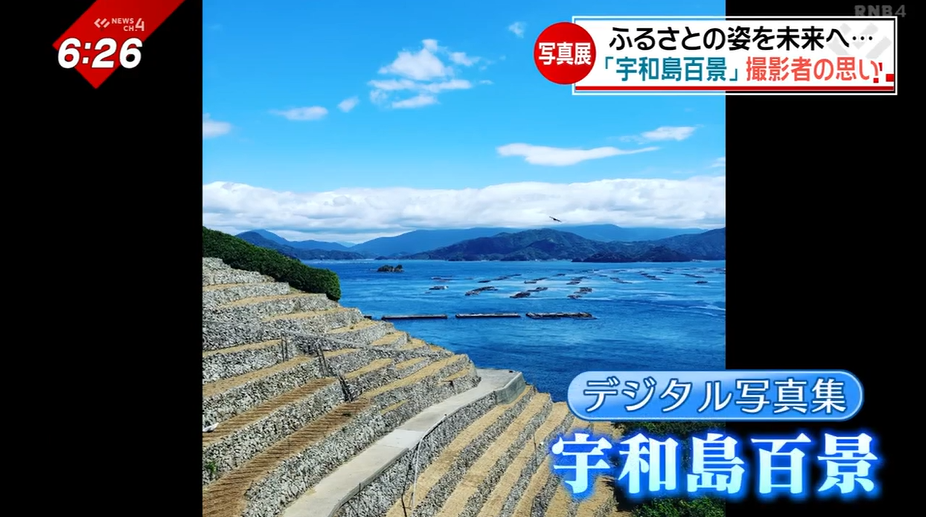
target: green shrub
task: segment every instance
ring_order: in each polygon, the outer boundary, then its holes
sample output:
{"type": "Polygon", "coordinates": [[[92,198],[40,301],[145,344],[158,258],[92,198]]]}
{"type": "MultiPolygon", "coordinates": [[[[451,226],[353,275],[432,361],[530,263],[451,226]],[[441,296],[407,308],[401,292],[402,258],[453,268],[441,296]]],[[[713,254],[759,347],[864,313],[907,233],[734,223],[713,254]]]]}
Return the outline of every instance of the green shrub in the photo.
{"type": "Polygon", "coordinates": [[[631,514],[635,517],[725,517],[725,502],[719,499],[707,497],[692,499],[670,498],[656,499],[640,505],[631,510],[631,514]]]}
{"type": "Polygon", "coordinates": [[[703,434],[704,432],[712,430],[723,431],[725,422],[696,421],[670,421],[648,422],[634,422],[619,423],[624,429],[623,435],[628,437],[639,432],[657,437],[669,435],[678,438],[688,439],[694,434],[703,434]]]}
{"type": "Polygon", "coordinates": [[[203,227],[203,257],[219,258],[231,268],[253,271],[269,276],[280,282],[285,282],[294,288],[309,293],[323,293],[331,300],[338,301],[341,296],[339,278],[333,271],[309,267],[297,260],[283,255],[277,251],[259,247],[233,236],[203,227]]]}
{"type": "MultiPolygon", "coordinates": [[[[623,497],[620,488],[614,485],[615,494],[620,508],[631,512],[634,517],[725,517],[725,500],[705,496],[692,499],[684,498],[659,498],[639,503],[633,502],[623,497]]],[[[629,437],[642,432],[647,436],[662,439],[670,436],[680,441],[680,465],[688,465],[690,461],[690,438],[694,435],[702,435],[709,431],[723,431],[725,426],[723,422],[690,421],[677,421],[675,422],[627,422],[614,424],[623,427],[622,436],[629,437]]],[[[613,457],[614,462],[619,467],[620,457],[613,457]]]]}
{"type": "Polygon", "coordinates": [[[688,465],[690,461],[690,439],[692,435],[702,435],[709,431],[715,431],[722,432],[725,426],[724,422],[694,421],[662,421],[658,422],[629,422],[622,424],[624,429],[622,435],[628,438],[641,432],[648,436],[662,439],[670,436],[680,441],[680,459],[681,465],[688,465]]]}

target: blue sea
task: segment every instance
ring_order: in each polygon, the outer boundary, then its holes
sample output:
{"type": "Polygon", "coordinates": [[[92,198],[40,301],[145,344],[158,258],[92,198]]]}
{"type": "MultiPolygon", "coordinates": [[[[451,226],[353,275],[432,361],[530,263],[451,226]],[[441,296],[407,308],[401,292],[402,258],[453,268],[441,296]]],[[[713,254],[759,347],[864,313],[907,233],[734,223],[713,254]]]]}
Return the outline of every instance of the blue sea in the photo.
{"type": "Polygon", "coordinates": [[[725,368],[725,261],[677,263],[598,264],[563,262],[480,262],[402,261],[403,273],[376,272],[378,267],[396,262],[366,261],[305,261],[308,265],[333,270],[341,277],[342,306],[359,308],[365,315],[448,314],[449,320],[394,321],[396,327],[424,340],[462,354],[467,354],[478,367],[522,370],[526,380],[558,401],[564,401],[569,383],[581,372],[592,370],[712,370],[725,368]],[[589,312],[595,320],[537,320],[524,317],[526,312],[589,312]],[[456,313],[488,313],[493,312],[518,312],[523,317],[515,319],[454,319],[456,313]],[[539,287],[548,288],[524,298],[512,299],[511,294],[539,287]],[[497,290],[466,297],[466,291],[493,285],[497,290]],[[567,297],[584,287],[592,290],[576,300],[567,297]],[[486,284],[478,281],[507,277],[486,284]],[[442,290],[429,290],[438,285],[448,286],[442,290]],[[581,277],[579,285],[566,284],[581,277]],[[524,284],[542,277],[536,284],[524,284]]]}

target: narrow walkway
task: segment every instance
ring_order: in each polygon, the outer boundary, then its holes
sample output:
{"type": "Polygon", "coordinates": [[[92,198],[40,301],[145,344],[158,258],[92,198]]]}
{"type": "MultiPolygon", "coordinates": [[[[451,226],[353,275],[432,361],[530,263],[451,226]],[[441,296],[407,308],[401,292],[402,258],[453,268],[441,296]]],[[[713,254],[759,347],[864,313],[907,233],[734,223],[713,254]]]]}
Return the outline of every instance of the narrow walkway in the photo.
{"type": "Polygon", "coordinates": [[[377,478],[379,474],[417,445],[424,436],[446,416],[494,392],[502,391],[510,384],[519,380],[521,373],[517,371],[478,369],[477,372],[481,380],[478,386],[427,408],[372,445],[327,476],[290,505],[281,517],[330,517],[349,499],[357,493],[361,486],[366,486],[377,478]]]}

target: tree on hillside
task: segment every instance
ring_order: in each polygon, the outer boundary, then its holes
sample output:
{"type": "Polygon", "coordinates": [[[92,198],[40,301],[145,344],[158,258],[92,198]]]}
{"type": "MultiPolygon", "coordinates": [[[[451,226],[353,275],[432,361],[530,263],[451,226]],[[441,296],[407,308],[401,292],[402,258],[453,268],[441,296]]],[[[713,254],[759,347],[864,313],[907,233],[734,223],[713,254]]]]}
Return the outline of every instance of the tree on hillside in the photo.
{"type": "MultiPolygon", "coordinates": [[[[706,496],[695,498],[674,497],[658,498],[642,502],[633,501],[628,497],[615,479],[610,483],[619,507],[622,511],[630,511],[633,517],[725,517],[725,500],[706,496]]],[[[622,437],[630,437],[639,433],[661,440],[671,436],[681,443],[681,465],[690,464],[690,438],[694,435],[702,435],[709,431],[723,432],[724,424],[720,422],[696,422],[615,422],[614,426],[620,429],[622,437]]],[[[622,466],[622,457],[615,452],[611,459],[613,463],[619,470],[622,466]]]]}

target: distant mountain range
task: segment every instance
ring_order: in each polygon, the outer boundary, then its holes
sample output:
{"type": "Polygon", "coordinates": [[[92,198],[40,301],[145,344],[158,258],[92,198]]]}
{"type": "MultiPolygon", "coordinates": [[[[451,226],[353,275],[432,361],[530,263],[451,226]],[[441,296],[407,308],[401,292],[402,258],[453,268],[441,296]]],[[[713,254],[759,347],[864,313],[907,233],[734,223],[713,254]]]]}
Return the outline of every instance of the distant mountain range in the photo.
{"type": "MultiPolygon", "coordinates": [[[[359,258],[391,258],[415,254],[450,246],[468,240],[494,236],[504,233],[521,233],[523,229],[496,227],[444,230],[416,230],[398,236],[377,238],[360,244],[348,246],[338,243],[312,240],[300,241],[290,241],[266,230],[254,230],[237,235],[257,246],[276,248],[255,242],[255,235],[284,249],[349,252],[356,255],[345,255],[344,261],[359,258]]],[[[686,235],[703,233],[704,229],[628,228],[607,224],[577,226],[557,225],[555,229],[571,233],[592,241],[609,242],[617,241],[630,242],[656,240],[681,235],[686,235]]],[[[320,259],[316,257],[303,259],[308,260],[320,259]]],[[[314,256],[319,254],[300,254],[314,256]]]]}
{"type": "Polygon", "coordinates": [[[570,227],[560,226],[556,229],[516,230],[501,228],[485,228],[462,230],[418,230],[394,237],[374,239],[365,243],[349,247],[336,243],[317,241],[289,241],[265,230],[248,231],[237,236],[255,245],[275,250],[291,257],[303,260],[352,260],[372,258],[466,261],[491,260],[514,261],[547,260],[572,260],[578,262],[681,262],[693,260],[725,260],[725,228],[709,231],[635,228],[631,229],[608,225],[570,227]],[[660,238],[628,240],[632,235],[670,235],[660,238]],[[416,249],[421,251],[385,253],[394,249],[416,249]],[[620,239],[603,240],[612,236],[624,237],[620,239]]]}
{"type": "Polygon", "coordinates": [[[347,251],[349,251],[349,247],[338,243],[312,240],[298,241],[289,241],[267,230],[254,230],[238,235],[239,239],[243,235],[253,233],[263,238],[288,247],[305,250],[347,251]]]}
{"type": "Polygon", "coordinates": [[[628,243],[618,242],[608,243],[605,249],[586,258],[574,261],[585,262],[609,262],[613,263],[630,262],[683,262],[691,260],[726,260],[725,249],[725,227],[693,235],[679,235],[663,239],[628,243]]]}
{"type": "MultiPolygon", "coordinates": [[[[295,244],[304,244],[308,242],[319,242],[317,241],[306,241],[291,243],[269,232],[259,231],[251,231],[238,234],[237,237],[256,246],[275,250],[287,256],[301,260],[355,260],[369,258],[363,254],[333,249],[309,249],[296,247],[295,244]],[[271,235],[277,239],[268,238],[266,234],[271,235]]],[[[335,244],[320,242],[318,244],[335,244]]]]}
{"type": "Polygon", "coordinates": [[[425,252],[399,257],[405,259],[466,261],[492,260],[511,261],[546,260],[572,260],[578,262],[682,262],[694,260],[725,260],[725,228],[695,234],[679,235],[667,238],[647,241],[624,242],[620,241],[604,242],[587,239],[574,233],[550,229],[530,230],[468,240],[449,246],[425,252]]]}

